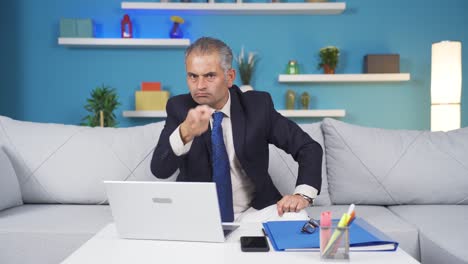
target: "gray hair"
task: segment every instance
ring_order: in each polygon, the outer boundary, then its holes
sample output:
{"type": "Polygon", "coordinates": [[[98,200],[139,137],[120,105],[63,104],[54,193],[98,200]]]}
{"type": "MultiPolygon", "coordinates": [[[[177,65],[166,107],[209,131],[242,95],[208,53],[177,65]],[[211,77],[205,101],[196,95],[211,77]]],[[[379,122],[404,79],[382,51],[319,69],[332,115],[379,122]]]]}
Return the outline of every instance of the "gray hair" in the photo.
{"type": "Polygon", "coordinates": [[[214,53],[214,52],[218,53],[220,60],[221,67],[224,71],[225,75],[232,67],[232,62],[233,56],[231,48],[221,40],[209,37],[201,37],[193,43],[186,49],[185,54],[185,61],[189,55],[193,53],[197,53],[201,55],[205,55],[214,53]]]}

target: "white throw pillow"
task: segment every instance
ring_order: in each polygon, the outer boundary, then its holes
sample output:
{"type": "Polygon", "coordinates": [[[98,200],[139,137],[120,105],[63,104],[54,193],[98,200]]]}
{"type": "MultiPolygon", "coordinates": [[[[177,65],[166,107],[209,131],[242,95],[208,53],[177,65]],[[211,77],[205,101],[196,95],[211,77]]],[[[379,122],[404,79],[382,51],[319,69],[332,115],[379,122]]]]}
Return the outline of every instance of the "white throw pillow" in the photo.
{"type": "Polygon", "coordinates": [[[347,204],[351,203],[360,204],[385,205],[416,204],[468,204],[468,127],[446,132],[438,132],[407,130],[397,130],[363,127],[328,118],[323,121],[322,126],[325,139],[328,181],[331,200],[335,204],[347,204]]]}
{"type": "Polygon", "coordinates": [[[8,157],[4,151],[3,147],[0,146],[0,211],[6,209],[16,206],[22,205],[23,203],[20,189],[16,174],[14,170],[8,157]]]}
{"type": "Polygon", "coordinates": [[[95,128],[71,125],[19,121],[6,117],[0,116],[0,141],[9,157],[19,182],[24,203],[98,204],[107,203],[107,198],[103,182],[105,180],[113,180],[156,181],[150,170],[150,164],[153,152],[165,122],[159,122],[146,125],[126,128],[95,128]]]}

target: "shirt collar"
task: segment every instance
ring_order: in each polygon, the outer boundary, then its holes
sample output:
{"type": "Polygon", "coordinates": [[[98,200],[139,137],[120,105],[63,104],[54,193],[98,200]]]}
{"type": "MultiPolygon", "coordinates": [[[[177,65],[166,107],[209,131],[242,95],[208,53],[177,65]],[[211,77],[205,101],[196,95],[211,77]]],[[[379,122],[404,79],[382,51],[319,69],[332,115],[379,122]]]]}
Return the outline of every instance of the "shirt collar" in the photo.
{"type": "Polygon", "coordinates": [[[231,99],[229,91],[228,93],[228,99],[226,103],[219,112],[223,112],[224,115],[230,118],[231,103],[231,99]]]}

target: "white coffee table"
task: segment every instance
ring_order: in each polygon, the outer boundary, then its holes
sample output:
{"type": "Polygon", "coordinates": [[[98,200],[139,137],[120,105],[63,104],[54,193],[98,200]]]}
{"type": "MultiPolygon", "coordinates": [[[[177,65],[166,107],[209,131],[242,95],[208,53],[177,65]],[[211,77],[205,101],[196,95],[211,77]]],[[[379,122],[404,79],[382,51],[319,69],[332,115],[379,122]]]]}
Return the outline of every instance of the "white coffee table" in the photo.
{"type": "MultiPolygon", "coordinates": [[[[115,224],[111,223],[105,227],[70,256],[63,263],[67,264],[80,263],[111,263],[115,264],[124,263],[201,263],[212,264],[225,263],[241,264],[254,263],[283,264],[320,263],[320,257],[319,252],[275,252],[272,247],[269,253],[246,253],[241,251],[239,240],[240,236],[254,235],[262,235],[261,223],[244,223],[234,232],[230,235],[225,243],[213,243],[143,240],[120,239],[117,234],[115,224]]],[[[396,252],[350,252],[351,263],[420,263],[399,248],[396,252]]]]}

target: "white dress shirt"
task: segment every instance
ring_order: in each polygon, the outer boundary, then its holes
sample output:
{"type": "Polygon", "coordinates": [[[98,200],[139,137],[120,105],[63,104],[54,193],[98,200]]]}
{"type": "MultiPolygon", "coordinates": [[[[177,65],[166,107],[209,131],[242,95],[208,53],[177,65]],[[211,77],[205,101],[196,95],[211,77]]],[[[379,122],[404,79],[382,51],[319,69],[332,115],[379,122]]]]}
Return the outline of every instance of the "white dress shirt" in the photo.
{"type": "MultiPolygon", "coordinates": [[[[233,201],[234,213],[237,214],[243,212],[248,209],[253,198],[253,195],[255,188],[250,178],[246,174],[241,165],[236,155],[233,141],[231,117],[231,99],[229,94],[228,101],[220,111],[224,113],[224,117],[221,124],[223,132],[223,137],[230,164],[230,172],[232,185],[233,201]]],[[[178,157],[185,154],[190,150],[193,140],[184,145],[179,131],[180,125],[169,137],[171,148],[178,157]]],[[[315,199],[318,191],[314,187],[304,184],[296,186],[295,193],[300,193],[315,199]]],[[[210,118],[210,126],[212,129],[213,118],[210,118]]]]}

